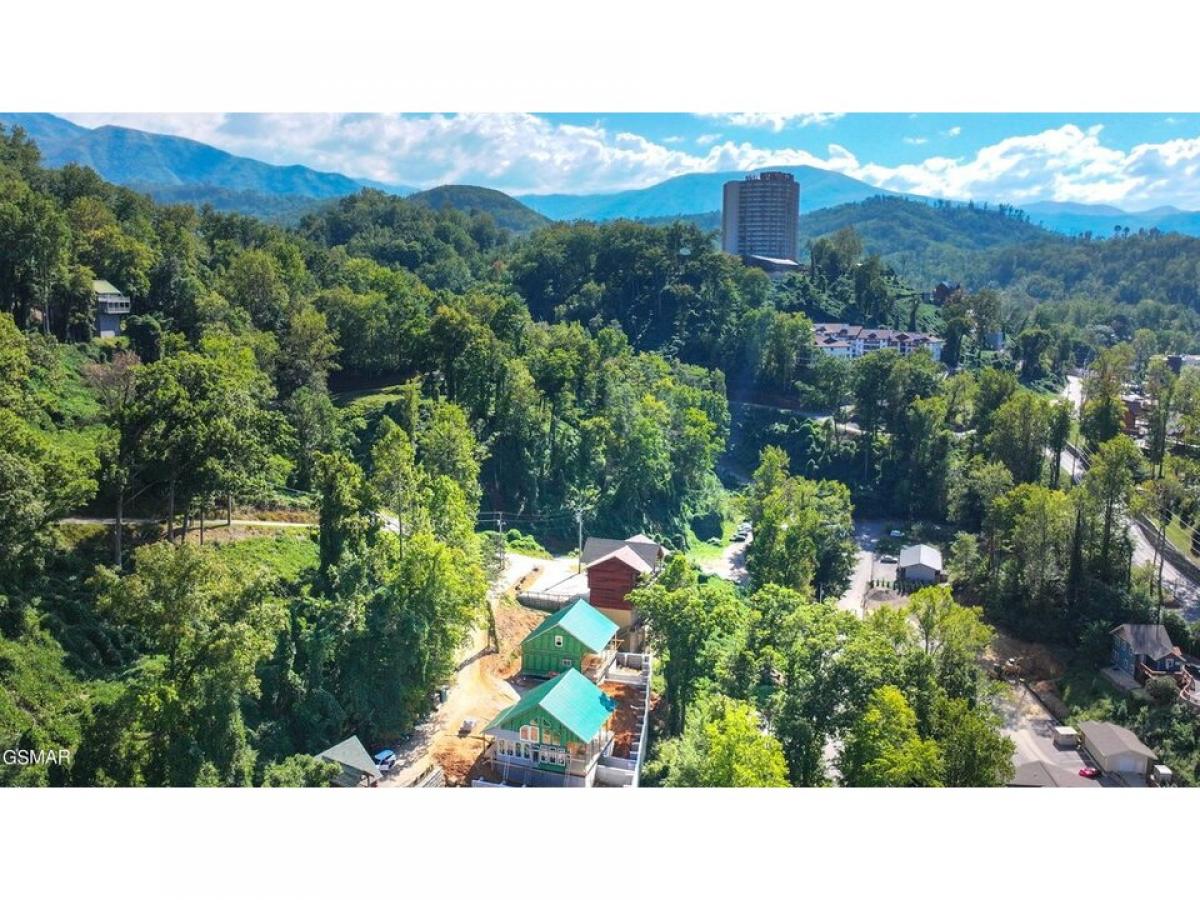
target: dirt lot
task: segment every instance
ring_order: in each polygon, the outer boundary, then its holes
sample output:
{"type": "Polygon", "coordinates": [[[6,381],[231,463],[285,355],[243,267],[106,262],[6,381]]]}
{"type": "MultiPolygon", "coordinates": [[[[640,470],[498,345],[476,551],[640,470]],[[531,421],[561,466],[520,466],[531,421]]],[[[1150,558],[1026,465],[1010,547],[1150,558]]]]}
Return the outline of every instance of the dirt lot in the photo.
{"type": "Polygon", "coordinates": [[[545,617],[544,613],[520,606],[509,596],[497,602],[495,611],[497,631],[500,644],[499,652],[482,655],[464,667],[446,705],[445,719],[447,727],[433,742],[432,753],[445,772],[447,785],[467,784],[478,775],[486,742],[481,732],[495,715],[515,701],[518,693],[509,682],[520,669],[520,642],[545,617]],[[465,718],[476,718],[476,726],[470,735],[459,736],[455,730],[465,718]]]}
{"type": "Polygon", "coordinates": [[[1052,681],[1061,677],[1066,670],[1066,650],[1045,645],[1024,641],[997,631],[989,647],[984,654],[985,665],[990,666],[995,663],[1003,663],[1010,658],[1014,660],[1020,672],[1021,677],[1031,682],[1052,681]]]}
{"type": "Polygon", "coordinates": [[[632,706],[641,699],[641,693],[634,686],[612,682],[604,682],[600,686],[604,693],[616,700],[618,704],[613,720],[612,727],[614,734],[613,756],[628,758],[630,747],[640,727],[640,721],[632,706]]]}
{"type": "MultiPolygon", "coordinates": [[[[217,544],[237,541],[257,537],[274,537],[284,530],[278,527],[242,523],[236,520],[232,526],[226,526],[223,519],[205,526],[205,544],[217,544]]],[[[193,544],[200,544],[200,531],[197,523],[189,531],[185,537],[181,532],[177,532],[178,539],[193,544]]],[[[304,534],[304,530],[300,529],[295,533],[304,534]]]]}
{"type": "Polygon", "coordinates": [[[865,611],[869,613],[885,606],[901,609],[908,603],[908,597],[890,589],[877,587],[868,589],[865,594],[863,602],[865,611]]]}

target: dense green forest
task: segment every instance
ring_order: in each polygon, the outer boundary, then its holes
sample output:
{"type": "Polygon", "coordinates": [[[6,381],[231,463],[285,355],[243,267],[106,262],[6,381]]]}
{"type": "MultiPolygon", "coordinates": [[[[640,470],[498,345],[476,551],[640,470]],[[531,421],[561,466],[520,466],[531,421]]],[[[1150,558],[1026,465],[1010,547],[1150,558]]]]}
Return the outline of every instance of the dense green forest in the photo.
{"type": "Polygon", "coordinates": [[[687,521],[720,501],[714,466],[729,426],[722,374],[632,346],[619,327],[537,322],[504,277],[510,236],[487,216],[435,210],[369,191],[309,215],[292,231],[237,215],[159,206],[82,168],[41,169],[35,147],[18,134],[4,134],[0,159],[0,354],[4,435],[0,453],[4,682],[3,731],[19,744],[85,746],[70,769],[32,776],[80,784],[277,783],[299,765],[285,761],[356,732],[369,742],[395,738],[425,713],[430,690],[446,678],[463,637],[481,615],[489,553],[475,536],[482,505],[528,515],[586,503],[596,528],[686,539],[687,521]],[[183,541],[177,529],[240,504],[270,503],[284,489],[301,493],[319,512],[318,540],[311,554],[265,541],[243,558],[183,541]],[[91,279],[101,276],[120,285],[136,306],[121,341],[91,341],[91,279]],[[112,541],[84,526],[57,526],[58,519],[82,508],[117,518],[112,541]],[[122,520],[150,515],[169,519],[164,541],[122,520]],[[368,387],[346,405],[330,394],[330,376],[368,387]]]}
{"type": "MultiPolygon", "coordinates": [[[[866,254],[875,255],[902,280],[924,292],[940,281],[963,284],[969,291],[998,290],[1005,294],[1003,324],[1010,333],[1018,333],[1032,317],[1040,322],[1067,322],[1083,330],[1100,330],[1091,342],[1101,347],[1131,337],[1136,328],[1151,328],[1173,342],[1171,348],[1186,351],[1200,348],[1200,238],[1152,230],[1066,237],[1033,224],[1026,213],[1014,206],[921,201],[881,196],[801,214],[798,231],[801,246],[810,247],[852,229],[866,254]]],[[[715,234],[721,224],[718,212],[699,216],[649,220],[656,224],[683,221],[715,234]]]]}
{"type": "MultiPolygon", "coordinates": [[[[593,535],[649,533],[676,551],[719,531],[736,507],[756,522],[747,589],[698,577],[681,552],[658,582],[636,595],[665,671],[662,742],[653,777],[667,784],[743,783],[727,755],[765,720],[773,733],[753,742],[762,783],[824,784],[823,746],[837,739],[844,784],[991,784],[1003,781],[1008,760],[975,658],[996,626],[1096,655],[1102,626],[1121,620],[1148,621],[1162,587],[1132,567],[1124,522],[1149,492],[1168,497],[1171,516],[1195,516],[1200,478],[1172,441],[1189,443],[1200,402],[1194,376],[1168,377],[1156,355],[1194,347],[1196,309],[1173,266],[1154,264],[1162,236],[1062,242],[1083,260],[1124,259],[1146,277],[1144,292],[1090,296],[1081,275],[1059,294],[968,289],[927,297],[859,231],[843,226],[810,241],[808,271],[778,282],[715,248],[711,234],[689,223],[554,224],[516,235],[485,211],[432,206],[368,190],[310,210],[291,227],[209,208],[161,204],[75,165],[47,170],[25,135],[0,131],[0,734],[22,747],[69,746],[73,765],[0,771],[15,783],[176,785],[316,784],[309,754],[354,732],[371,745],[397,741],[421,719],[473,627],[485,625],[495,556],[483,529],[501,510],[562,545],[573,539],[576,509],[593,535]],[[912,596],[909,610],[856,619],[823,602],[844,592],[853,566],[855,510],[900,518],[952,537],[953,602],[947,588],[912,596]],[[932,330],[946,338],[943,361],[882,350],[850,363],[814,351],[814,319],[932,330]],[[1136,377],[1173,403],[1146,458],[1118,431],[1121,386],[1136,377]],[[310,532],[204,544],[204,527],[246,508],[316,515],[310,532]],[[134,303],[120,339],[92,340],[93,278],[114,282],[134,303]],[[1083,485],[1062,484],[1056,460],[1075,431],[1096,454],[1083,485]],[[1045,397],[1076,366],[1090,367],[1080,415],[1045,397]],[[988,335],[1009,330],[1008,352],[989,349],[988,335]],[[114,526],[62,522],[74,514],[115,520],[114,526]],[[748,482],[735,502],[727,487],[748,482]]],[[[1028,226],[1015,211],[957,211],[964,221],[1005,219],[1002,229],[1028,226]]],[[[1183,741],[1174,757],[1188,779],[1199,761],[1183,741]]],[[[1048,251],[1028,266],[1070,268],[1048,251]]],[[[1194,648],[1197,635],[1172,620],[1181,641],[1194,648]]]]}

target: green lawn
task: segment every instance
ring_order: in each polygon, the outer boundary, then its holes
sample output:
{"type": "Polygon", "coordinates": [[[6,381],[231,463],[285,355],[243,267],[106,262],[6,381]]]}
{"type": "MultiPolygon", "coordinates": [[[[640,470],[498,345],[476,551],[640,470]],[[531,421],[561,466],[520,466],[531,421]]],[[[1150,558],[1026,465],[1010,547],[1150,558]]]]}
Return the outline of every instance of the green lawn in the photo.
{"type": "Polygon", "coordinates": [[[335,406],[341,409],[351,409],[361,414],[380,408],[397,399],[400,395],[401,383],[393,385],[343,391],[332,394],[332,400],[335,406]]]}
{"type": "Polygon", "coordinates": [[[303,572],[316,567],[318,560],[318,547],[305,530],[297,529],[288,529],[273,536],[254,537],[216,544],[216,552],[221,558],[239,571],[246,572],[253,568],[275,576],[284,581],[292,581],[298,578],[303,572]]]}
{"type": "Polygon", "coordinates": [[[1167,539],[1179,552],[1200,565],[1200,557],[1191,552],[1191,531],[1182,526],[1177,517],[1173,517],[1167,527],[1167,539]]]}
{"type": "Polygon", "coordinates": [[[729,516],[722,522],[722,533],[720,537],[720,545],[716,546],[698,538],[688,529],[689,543],[685,555],[694,562],[709,561],[719,559],[730,542],[740,520],[737,516],[729,516]]]}

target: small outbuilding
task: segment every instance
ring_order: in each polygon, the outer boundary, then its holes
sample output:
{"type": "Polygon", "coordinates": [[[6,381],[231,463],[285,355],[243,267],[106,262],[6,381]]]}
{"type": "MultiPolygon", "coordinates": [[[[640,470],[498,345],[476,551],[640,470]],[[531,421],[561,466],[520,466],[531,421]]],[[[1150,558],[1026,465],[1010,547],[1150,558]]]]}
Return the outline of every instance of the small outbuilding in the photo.
{"type": "Polygon", "coordinates": [[[1098,767],[1106,774],[1145,780],[1157,758],[1156,753],[1140,741],[1132,731],[1109,722],[1086,721],[1078,724],[1084,749],[1095,760],[1098,767]]]}
{"type": "Polygon", "coordinates": [[[943,571],[942,554],[937,548],[926,544],[905,546],[900,552],[897,573],[900,581],[935,583],[941,580],[943,571]]]}
{"type": "Polygon", "coordinates": [[[1080,738],[1078,731],[1074,728],[1069,726],[1055,726],[1053,729],[1053,742],[1056,747],[1063,748],[1074,749],[1079,746],[1080,738]]]}
{"type": "Polygon", "coordinates": [[[372,787],[381,779],[381,773],[372,758],[356,735],[315,755],[316,758],[339,764],[342,770],[340,775],[334,779],[334,786],[355,787],[372,787]]]}

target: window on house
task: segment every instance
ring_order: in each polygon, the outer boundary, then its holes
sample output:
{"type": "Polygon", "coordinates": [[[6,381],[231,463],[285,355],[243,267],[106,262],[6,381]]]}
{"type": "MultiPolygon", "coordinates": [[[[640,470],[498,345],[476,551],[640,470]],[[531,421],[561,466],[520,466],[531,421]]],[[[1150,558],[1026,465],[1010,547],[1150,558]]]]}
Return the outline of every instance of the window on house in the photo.
{"type": "Polygon", "coordinates": [[[563,635],[555,635],[554,641],[555,647],[563,647],[563,635]]]}
{"type": "Polygon", "coordinates": [[[564,669],[572,667],[573,663],[571,659],[563,657],[560,661],[564,669]]]}
{"type": "Polygon", "coordinates": [[[539,741],[539,728],[534,725],[525,725],[520,727],[520,736],[521,740],[533,743],[539,741]]]}

